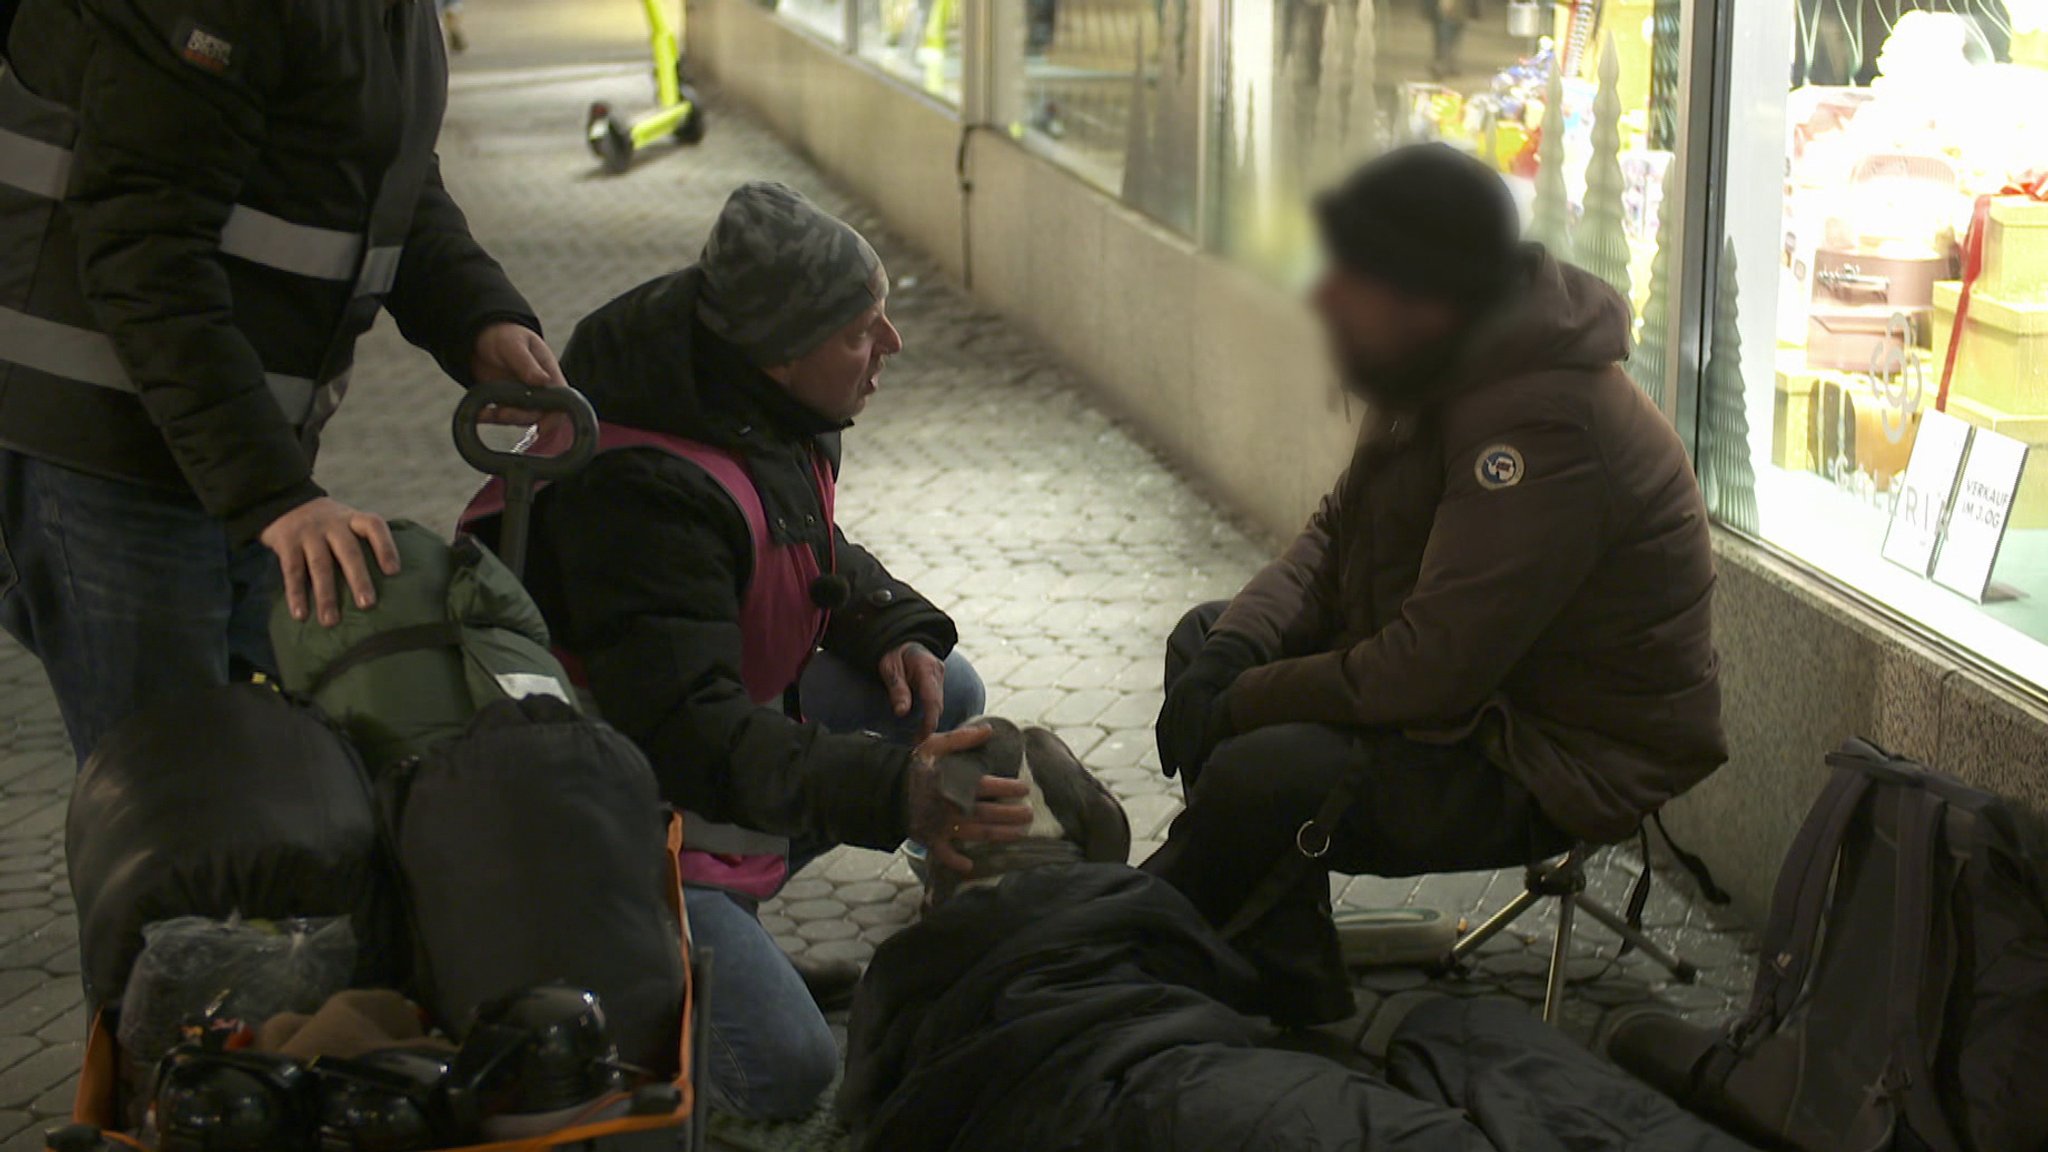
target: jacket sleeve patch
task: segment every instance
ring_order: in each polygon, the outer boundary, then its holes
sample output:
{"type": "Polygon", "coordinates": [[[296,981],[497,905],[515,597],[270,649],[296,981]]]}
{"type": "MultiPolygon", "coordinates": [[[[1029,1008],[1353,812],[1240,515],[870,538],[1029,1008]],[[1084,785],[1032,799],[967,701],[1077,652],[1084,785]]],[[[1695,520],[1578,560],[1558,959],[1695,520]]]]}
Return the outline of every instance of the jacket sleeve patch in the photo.
{"type": "Polygon", "coordinates": [[[1512,487],[1522,480],[1526,469],[1523,457],[1514,446],[1502,443],[1489,446],[1480,451],[1475,461],[1475,476],[1482,489],[1497,490],[1512,487]]]}
{"type": "Polygon", "coordinates": [[[173,32],[172,47],[183,61],[212,75],[223,76],[233,63],[234,45],[225,37],[200,25],[195,20],[187,19],[177,24],[173,32]]]}

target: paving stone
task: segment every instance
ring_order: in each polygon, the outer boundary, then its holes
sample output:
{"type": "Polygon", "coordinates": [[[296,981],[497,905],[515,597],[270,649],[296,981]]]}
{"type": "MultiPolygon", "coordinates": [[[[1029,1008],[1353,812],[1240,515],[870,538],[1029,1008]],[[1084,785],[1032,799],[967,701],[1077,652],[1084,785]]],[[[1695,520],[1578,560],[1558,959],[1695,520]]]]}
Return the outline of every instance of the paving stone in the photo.
{"type": "Polygon", "coordinates": [[[865,965],[873,958],[874,944],[863,938],[814,942],[806,951],[807,957],[823,962],[837,962],[842,961],[865,965]]]}
{"type": "Polygon", "coordinates": [[[784,907],[783,914],[799,925],[817,921],[843,920],[848,912],[847,906],[838,899],[824,898],[788,904],[784,907]]]}
{"type": "Polygon", "coordinates": [[[860,935],[860,927],[848,919],[820,920],[799,923],[796,935],[807,942],[814,943],[852,939],[860,935]]]}
{"type": "Polygon", "coordinates": [[[835,894],[838,900],[850,907],[894,902],[899,890],[896,885],[884,881],[876,880],[845,885],[838,888],[835,894]]]}
{"type": "Polygon", "coordinates": [[[892,853],[850,848],[842,851],[825,870],[824,878],[835,886],[853,883],[866,883],[876,881],[887,871],[892,859],[892,853]]]}
{"type": "Polygon", "coordinates": [[[833,885],[825,879],[810,876],[812,869],[807,869],[800,878],[787,883],[778,896],[778,901],[784,905],[829,897],[833,890],[833,885]]]}
{"type": "Polygon", "coordinates": [[[849,914],[849,919],[864,930],[887,925],[900,925],[908,923],[916,917],[916,906],[893,900],[888,902],[864,905],[853,908],[849,914]]]}
{"type": "Polygon", "coordinates": [[[1177,796],[1155,794],[1124,799],[1124,805],[1134,838],[1151,839],[1163,837],[1168,825],[1181,809],[1182,805],[1177,796]]]}
{"type": "Polygon", "coordinates": [[[15,1101],[31,1101],[45,1091],[75,1076],[78,1071],[83,1053],[83,1043],[65,1043],[44,1048],[0,1072],[0,1100],[15,1101]]]}

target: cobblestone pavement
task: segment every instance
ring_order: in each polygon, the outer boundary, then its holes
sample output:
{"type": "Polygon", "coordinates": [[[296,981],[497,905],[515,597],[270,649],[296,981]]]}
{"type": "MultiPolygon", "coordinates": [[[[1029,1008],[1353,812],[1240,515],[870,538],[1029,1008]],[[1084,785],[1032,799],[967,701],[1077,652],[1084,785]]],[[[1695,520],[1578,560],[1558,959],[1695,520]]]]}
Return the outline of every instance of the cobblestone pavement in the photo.
{"type": "MultiPolygon", "coordinates": [[[[798,185],[869,232],[896,274],[892,310],[908,341],[869,417],[849,437],[841,504],[848,531],[958,616],[966,650],[988,681],[992,712],[1054,727],[1125,801],[1144,855],[1155,845],[1177,807],[1177,786],[1160,777],[1148,729],[1158,706],[1161,639],[1189,604],[1230,594],[1268,551],[1090,402],[1082,383],[1002,321],[978,309],[741,111],[712,103],[709,140],[687,153],[662,149],[625,178],[602,178],[579,141],[583,110],[590,100],[644,101],[645,73],[635,67],[581,65],[540,71],[476,70],[458,74],[442,149],[448,181],[482,237],[532,297],[559,341],[577,318],[615,293],[691,258],[728,188],[761,176],[798,185]]],[[[62,730],[37,665],[11,643],[0,648],[0,1152],[37,1148],[45,1121],[66,1112],[85,1028],[77,979],[76,930],[60,855],[70,762],[62,730]]],[[[447,442],[455,391],[385,323],[365,344],[356,389],[329,437],[320,476],[340,498],[446,529],[474,482],[447,442]]],[[[763,913],[786,948],[860,959],[913,916],[909,870],[887,854],[841,850],[815,864],[763,913]]],[[[1604,1006],[1656,998],[1696,1016],[1718,1016],[1745,982],[1752,944],[1664,882],[1650,904],[1648,922],[1706,969],[1701,986],[1677,987],[1636,956],[1572,996],[1567,1023],[1584,1036],[1604,1006]]],[[[1336,891],[1346,906],[1421,905],[1472,918],[1504,903],[1520,888],[1518,874],[1476,874],[1398,881],[1355,879],[1336,891]]],[[[1539,991],[1547,916],[1489,948],[1474,977],[1445,987],[1530,997],[1539,991]]],[[[1593,890],[1618,906],[1634,858],[1618,852],[1592,874],[1593,890]]],[[[1612,941],[1597,926],[1582,930],[1573,975],[1600,972],[1612,941]]],[[[1426,983],[1420,972],[1395,970],[1365,977],[1361,1002],[1426,983]]],[[[477,3],[470,18],[472,38],[486,44],[512,12],[477,3]]]]}

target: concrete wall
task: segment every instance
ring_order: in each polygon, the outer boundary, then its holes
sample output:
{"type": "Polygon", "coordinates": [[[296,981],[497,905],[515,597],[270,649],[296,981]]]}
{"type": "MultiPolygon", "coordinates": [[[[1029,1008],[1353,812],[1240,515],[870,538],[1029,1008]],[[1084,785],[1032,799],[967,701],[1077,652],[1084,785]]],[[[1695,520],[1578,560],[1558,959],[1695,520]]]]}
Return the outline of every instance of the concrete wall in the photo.
{"type": "MultiPolygon", "coordinates": [[[[818,164],[872,204],[893,229],[931,254],[980,299],[1024,325],[1101,387],[1104,400],[1143,429],[1158,447],[1277,537],[1292,534],[1340,468],[1349,436],[1318,335],[1300,303],[1153,224],[999,132],[975,131],[965,154],[972,194],[960,191],[960,125],[949,109],[777,20],[750,0],[696,0],[692,58],[818,164]]],[[[1779,859],[1825,776],[1822,755],[1849,736],[1864,735],[2048,814],[2048,709],[1972,670],[1813,577],[1732,536],[1720,535],[1717,621],[1733,759],[1728,766],[1671,809],[1671,829],[1704,855],[1753,921],[1762,916],[1779,859]]]]}

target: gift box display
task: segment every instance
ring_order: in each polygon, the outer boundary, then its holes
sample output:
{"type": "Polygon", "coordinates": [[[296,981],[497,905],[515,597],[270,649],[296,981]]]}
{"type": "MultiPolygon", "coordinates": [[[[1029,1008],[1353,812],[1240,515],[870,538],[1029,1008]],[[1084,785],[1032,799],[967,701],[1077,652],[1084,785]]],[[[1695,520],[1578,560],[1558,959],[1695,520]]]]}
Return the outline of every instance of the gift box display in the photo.
{"type": "Polygon", "coordinates": [[[1867,475],[1876,491],[1889,491],[1909,460],[1920,416],[1929,398],[1924,393],[1926,353],[1913,352],[1908,370],[1886,377],[1808,367],[1799,353],[1791,352],[1780,355],[1776,378],[1772,461],[1783,469],[1818,473],[1840,483],[1847,472],[1867,475]]]}
{"type": "MultiPolygon", "coordinates": [[[[2048,416],[2048,301],[2021,304],[1986,290],[1983,278],[1973,288],[1959,344],[1953,349],[1954,366],[1950,374],[1949,402],[1969,401],[1985,411],[2016,416],[2048,416]]],[[[1962,284],[1956,280],[1935,284],[1933,316],[1935,346],[1946,360],[1957,332],[1955,320],[1962,284]]]]}

